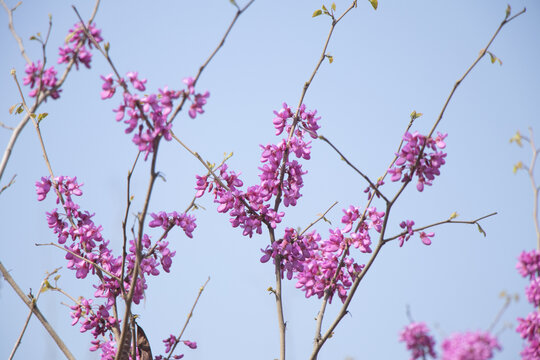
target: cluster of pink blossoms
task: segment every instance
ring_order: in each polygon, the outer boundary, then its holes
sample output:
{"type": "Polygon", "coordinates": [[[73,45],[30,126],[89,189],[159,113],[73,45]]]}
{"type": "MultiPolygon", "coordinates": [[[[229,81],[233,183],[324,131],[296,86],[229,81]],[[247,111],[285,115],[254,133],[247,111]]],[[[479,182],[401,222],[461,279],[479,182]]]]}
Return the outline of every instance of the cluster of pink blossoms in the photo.
{"type": "Polygon", "coordinates": [[[429,330],[425,323],[421,322],[413,322],[406,326],[404,330],[400,333],[399,342],[406,342],[407,350],[411,350],[411,355],[410,360],[415,360],[420,359],[425,360],[429,356],[436,359],[436,354],[434,350],[435,342],[433,338],[429,333],[429,330]]]}
{"type": "MultiPolygon", "coordinates": [[[[296,160],[285,161],[283,182],[280,182],[282,168],[281,164],[286,151],[292,153],[299,159],[310,160],[310,141],[305,142],[303,137],[307,134],[316,138],[317,122],[320,118],[316,116],[316,111],[306,111],[303,104],[299,110],[299,121],[300,127],[296,128],[290,139],[283,138],[279,144],[261,145],[262,151],[260,172],[260,184],[248,187],[245,191],[241,190],[243,183],[238,174],[233,171],[229,171],[226,164],[222,165],[219,171],[220,182],[216,179],[211,180],[206,176],[197,176],[197,197],[201,197],[206,191],[214,193],[214,202],[219,204],[218,212],[229,213],[231,217],[230,221],[233,227],[239,227],[243,229],[243,235],[251,237],[254,232],[261,234],[263,221],[270,223],[274,229],[281,220],[285,213],[277,212],[271,208],[270,202],[278,193],[282,193],[283,203],[286,207],[296,205],[298,199],[302,196],[300,191],[303,186],[303,175],[307,174],[302,169],[302,165],[296,160]]],[[[290,125],[286,125],[286,120],[291,120],[294,116],[290,108],[284,103],[274,122],[277,134],[281,134],[284,128],[290,129],[290,125]]]]}
{"type": "MultiPolygon", "coordinates": [[[[402,247],[405,241],[407,241],[411,238],[414,233],[413,227],[415,222],[411,220],[405,220],[400,223],[400,227],[405,230],[403,234],[399,236],[398,240],[399,242],[399,246],[402,247]]],[[[431,238],[435,235],[433,232],[427,233],[422,231],[419,235],[422,242],[426,245],[431,245],[431,238]]]]}
{"type": "MultiPolygon", "coordinates": [[[[442,355],[441,360],[488,360],[493,358],[494,354],[494,350],[501,350],[501,347],[497,340],[487,332],[466,332],[464,333],[457,333],[452,335],[443,341],[442,346],[442,355]]],[[[433,337],[429,334],[429,330],[425,323],[415,323],[413,322],[405,327],[405,328],[400,334],[400,341],[405,342],[409,351],[411,351],[411,356],[410,360],[425,359],[429,356],[433,358],[437,358],[434,348],[435,344],[433,337]]]]}
{"type": "MultiPolygon", "coordinates": [[[[197,114],[204,113],[203,107],[206,103],[210,92],[200,93],[195,93],[194,84],[194,79],[190,77],[183,80],[188,90],[177,91],[171,90],[166,86],[156,94],[143,95],[131,94],[127,89],[127,81],[123,78],[115,81],[112,74],[101,77],[104,82],[102,86],[101,99],[107,99],[112,98],[119,84],[124,90],[123,95],[123,101],[118,108],[113,110],[116,114],[116,120],[121,121],[127,117],[124,121],[128,126],[125,132],[130,133],[137,129],[132,140],[138,146],[139,150],[145,152],[145,161],[154,148],[156,139],[162,137],[169,142],[172,138],[170,131],[172,127],[172,119],[168,122],[168,116],[173,110],[173,100],[183,97],[192,102],[188,113],[191,118],[195,118],[197,114]]],[[[146,90],[146,79],[139,79],[137,72],[129,72],[125,75],[136,91],[142,92],[146,90]]]]}
{"type": "Polygon", "coordinates": [[[496,338],[492,337],[488,332],[466,332],[464,333],[457,333],[452,335],[443,341],[442,346],[442,360],[488,360],[493,358],[494,354],[494,350],[501,350],[501,347],[496,338]]]}
{"type": "Polygon", "coordinates": [[[536,360],[540,359],[540,312],[538,309],[540,305],[540,250],[532,250],[528,252],[524,252],[519,256],[519,260],[516,267],[519,273],[525,278],[529,278],[530,282],[525,291],[528,300],[535,308],[525,319],[518,318],[519,325],[516,330],[527,343],[521,354],[523,360],[536,360]]]}
{"type": "MultiPolygon", "coordinates": [[[[90,64],[92,57],[92,55],[89,49],[93,48],[93,43],[86,35],[83,27],[81,23],[77,23],[69,31],[67,44],[59,48],[59,55],[58,64],[64,63],[68,63],[74,58],[74,63],[77,69],[79,68],[79,62],[83,64],[88,68],[90,68],[90,64]],[[77,46],[80,42],[81,45],[76,53],[77,46]],[[89,50],[85,47],[88,46],[89,50]]],[[[98,44],[104,40],[101,36],[101,30],[96,28],[95,24],[91,24],[87,28],[94,39],[98,44]]]]}
{"type": "Polygon", "coordinates": [[[413,176],[418,177],[417,190],[422,192],[425,185],[432,185],[432,182],[436,176],[440,175],[440,167],[445,164],[445,158],[447,154],[437,150],[446,148],[444,140],[448,135],[439,133],[436,138],[427,138],[417,132],[413,133],[406,132],[403,138],[405,143],[401,149],[394,166],[388,170],[392,181],[398,181],[407,182],[412,180],[413,176]],[[415,168],[421,149],[425,147],[417,167],[415,168]],[[410,173],[414,168],[414,174],[410,173]]]}
{"type": "MultiPolygon", "coordinates": [[[[171,334],[167,339],[163,340],[163,342],[165,346],[165,352],[166,354],[170,352],[173,347],[180,342],[191,349],[196,349],[197,347],[197,343],[195,342],[190,341],[186,340],[179,340],[178,338],[171,334]]],[[[154,360],[163,360],[167,358],[168,359],[169,357],[161,355],[157,355],[159,356],[155,356],[154,360]]],[[[170,358],[175,359],[182,359],[184,356],[184,354],[180,354],[178,355],[174,355],[170,358]]]]}
{"type": "MultiPolygon", "coordinates": [[[[57,192],[56,204],[62,203],[64,214],[59,213],[57,208],[47,213],[48,225],[58,237],[58,243],[64,246],[67,251],[65,258],[68,262],[67,267],[75,271],[78,279],[86,278],[89,273],[99,273],[101,281],[96,285],[94,295],[96,299],[106,299],[102,305],[94,304],[94,300],[81,298],[78,304],[72,307],[73,325],[81,323],[81,332],[91,331],[94,337],[92,351],[102,349],[102,359],[113,358],[115,354],[115,344],[111,330],[119,325],[119,320],[111,316],[111,310],[121,292],[120,284],[118,280],[122,275],[122,256],[115,257],[109,247],[109,241],[103,239],[101,226],[95,225],[89,212],[80,210],[80,206],[74,200],[74,196],[81,196],[82,192],[76,178],[60,176],[51,181],[48,176],[35,183],[39,202],[44,200],[53,187],[57,192]]],[[[181,227],[187,236],[192,237],[192,233],[196,226],[194,217],[186,214],[161,212],[157,214],[151,213],[153,220],[149,223],[150,227],[161,227],[166,231],[161,240],[153,244],[149,236],[144,234],[142,240],[142,260],[140,266],[140,273],[135,284],[133,302],[139,304],[144,297],[144,292],[147,288],[146,275],[156,276],[160,274],[159,267],[169,273],[175,252],[168,248],[169,243],[163,240],[171,229],[175,226],[181,227]]],[[[125,290],[129,292],[136,258],[135,240],[130,240],[123,283],[125,290]]]]}
{"type": "MultiPolygon", "coordinates": [[[[83,27],[81,23],[76,23],[73,28],[69,30],[70,35],[68,35],[69,40],[68,43],[59,49],[59,55],[58,64],[64,63],[68,63],[73,59],[77,70],[79,67],[79,62],[84,64],[89,69],[92,56],[91,52],[86,47],[86,42],[91,50],[92,42],[86,38],[83,27]],[[79,43],[82,44],[77,52],[76,48],[79,43]]],[[[61,90],[56,88],[58,82],[56,69],[52,66],[47,69],[43,70],[43,65],[39,59],[36,65],[34,62],[26,65],[25,72],[27,75],[23,80],[23,85],[29,85],[32,90],[28,95],[35,98],[39,91],[46,92],[50,92],[50,96],[54,99],[59,99],[61,90]]],[[[101,30],[97,29],[93,23],[88,28],[97,43],[103,41],[101,34],[101,30]]]]}

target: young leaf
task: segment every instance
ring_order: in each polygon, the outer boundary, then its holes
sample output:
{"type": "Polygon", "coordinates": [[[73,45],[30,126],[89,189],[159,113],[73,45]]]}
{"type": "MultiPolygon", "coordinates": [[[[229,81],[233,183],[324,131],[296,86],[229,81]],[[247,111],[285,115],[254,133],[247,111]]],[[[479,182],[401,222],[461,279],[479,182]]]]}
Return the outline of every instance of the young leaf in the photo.
{"type": "Polygon", "coordinates": [[[21,105],[19,104],[16,104],[12,105],[9,109],[9,114],[12,115],[15,109],[18,105],[21,105]]]}
{"type": "Polygon", "coordinates": [[[476,223],[478,228],[478,231],[486,237],[486,234],[482,227],[481,227],[479,223],[476,223]]]}
{"type": "Polygon", "coordinates": [[[506,15],[505,20],[508,19],[509,15],[510,17],[511,11],[511,7],[508,3],[506,11],[506,15]]]}
{"type": "Polygon", "coordinates": [[[331,6],[331,8],[334,12],[336,9],[336,4],[333,2],[331,6]]]}
{"type": "Polygon", "coordinates": [[[523,163],[520,161],[514,165],[513,170],[514,175],[518,170],[523,168],[523,163]]]}
{"type": "Polygon", "coordinates": [[[450,216],[450,220],[452,220],[458,217],[460,215],[456,212],[453,212],[450,216]]]}
{"type": "Polygon", "coordinates": [[[328,58],[330,64],[334,63],[333,62],[333,56],[329,55],[325,56],[328,58]]]}
{"type": "Polygon", "coordinates": [[[47,117],[48,115],[48,113],[40,113],[38,116],[38,121],[40,121],[47,117]]]}
{"type": "Polygon", "coordinates": [[[312,17],[316,17],[321,15],[322,14],[322,10],[319,9],[317,10],[313,13],[312,17]]]}
{"type": "Polygon", "coordinates": [[[517,131],[515,135],[511,138],[510,139],[510,143],[515,142],[518,146],[522,147],[522,137],[519,131],[517,131]]]}
{"type": "Polygon", "coordinates": [[[369,0],[369,1],[374,9],[375,10],[377,10],[378,4],[378,0],[369,0]]]}
{"type": "Polygon", "coordinates": [[[322,9],[324,12],[328,12],[327,8],[323,5],[322,4],[322,9]]]}
{"type": "Polygon", "coordinates": [[[414,120],[422,116],[424,114],[422,113],[417,113],[414,109],[410,115],[411,119],[414,120]]]}

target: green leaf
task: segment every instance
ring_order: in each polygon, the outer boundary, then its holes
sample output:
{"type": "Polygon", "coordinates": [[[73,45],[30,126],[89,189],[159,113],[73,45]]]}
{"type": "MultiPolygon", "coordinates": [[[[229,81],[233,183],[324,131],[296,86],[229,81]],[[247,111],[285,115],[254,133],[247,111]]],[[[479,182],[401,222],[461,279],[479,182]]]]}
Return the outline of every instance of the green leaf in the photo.
{"type": "Polygon", "coordinates": [[[331,8],[334,12],[336,9],[336,4],[333,2],[331,6],[331,8]]]}
{"type": "Polygon", "coordinates": [[[235,0],[229,0],[231,4],[235,5],[236,7],[237,5],[237,4],[235,0]]]}
{"type": "Polygon", "coordinates": [[[414,109],[410,115],[411,119],[414,120],[422,116],[424,114],[422,113],[417,113],[414,109]]]}
{"type": "Polygon", "coordinates": [[[51,290],[53,288],[48,281],[49,280],[45,280],[40,290],[41,294],[42,293],[46,291],[51,290]]]}
{"type": "Polygon", "coordinates": [[[39,40],[33,35],[28,39],[31,40],[39,40]]]}
{"type": "Polygon", "coordinates": [[[322,10],[319,9],[317,10],[313,13],[312,17],[316,17],[321,15],[322,14],[322,10]]]}
{"type": "Polygon", "coordinates": [[[324,12],[328,12],[327,8],[323,5],[322,4],[322,9],[324,12]]]}
{"type": "Polygon", "coordinates": [[[453,212],[450,216],[450,220],[452,220],[458,217],[460,215],[456,212],[453,212]]]}
{"type": "Polygon", "coordinates": [[[40,121],[47,117],[48,115],[48,113],[40,113],[38,116],[38,121],[40,121]]]}
{"type": "Polygon", "coordinates": [[[511,11],[511,7],[508,3],[506,11],[506,15],[505,20],[508,19],[509,15],[510,17],[511,11]]]}
{"type": "Polygon", "coordinates": [[[24,105],[20,104],[16,111],[17,114],[21,114],[24,110],[23,106],[24,105]]]}
{"type": "Polygon", "coordinates": [[[488,53],[490,57],[491,63],[495,63],[497,59],[497,57],[490,52],[488,50],[488,53]]]}
{"type": "Polygon", "coordinates": [[[375,10],[377,10],[378,4],[378,0],[369,0],[369,1],[374,9],[375,10]]]}
{"type": "Polygon", "coordinates": [[[329,55],[325,56],[328,58],[330,64],[334,63],[333,62],[333,56],[329,55]]]}
{"type": "Polygon", "coordinates": [[[486,233],[480,225],[481,224],[477,223],[476,224],[478,228],[478,231],[486,237],[486,233]]]}
{"type": "Polygon", "coordinates": [[[108,52],[110,48],[110,44],[108,41],[104,46],[105,52],[108,52]]]}

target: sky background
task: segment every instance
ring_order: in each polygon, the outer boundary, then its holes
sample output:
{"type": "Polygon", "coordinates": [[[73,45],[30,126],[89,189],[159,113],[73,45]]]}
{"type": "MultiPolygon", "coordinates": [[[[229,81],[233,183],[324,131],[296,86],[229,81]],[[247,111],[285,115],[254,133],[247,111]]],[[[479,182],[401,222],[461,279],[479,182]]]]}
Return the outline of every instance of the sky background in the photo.
{"type": "MultiPolygon", "coordinates": [[[[495,329],[504,350],[495,359],[517,358],[523,344],[515,330],[516,318],[533,310],[524,297],[526,282],[515,270],[517,255],[536,246],[532,214],[532,191],[525,173],[512,174],[513,164],[520,160],[529,163],[531,151],[508,143],[517,129],[526,134],[530,125],[538,132],[540,101],[540,5],[535,1],[510,1],[514,13],[526,6],[528,11],[503,29],[490,50],[503,61],[503,67],[483,59],[457,91],[438,129],[447,134],[447,163],[433,185],[420,194],[411,185],[391,212],[388,234],[398,233],[401,220],[412,219],[420,226],[446,219],[456,210],[460,220],[471,220],[495,211],[499,214],[482,222],[487,238],[471,225],[447,225],[436,228],[432,246],[424,246],[416,236],[400,249],[395,242],[385,246],[359,288],[347,315],[320,353],[320,359],[408,359],[404,343],[398,343],[398,334],[407,323],[406,306],[416,321],[425,321],[433,331],[439,346],[445,336],[455,332],[488,329],[503,303],[499,292],[520,293],[521,301],[512,303],[495,329]]],[[[423,113],[412,129],[426,134],[436,119],[452,87],[477,56],[504,17],[507,1],[387,1],[380,1],[377,12],[364,0],[338,24],[328,49],[335,63],[324,62],[305,98],[306,106],[320,113],[320,133],[332,141],[359,168],[374,179],[385,173],[413,110],[423,113]]],[[[278,143],[272,123],[273,113],[285,101],[294,107],[320,55],[330,26],[329,17],[310,17],[322,3],[304,0],[288,1],[257,1],[240,17],[224,46],[202,75],[196,89],[212,93],[203,115],[194,120],[182,112],[173,125],[175,133],[208,161],[221,162],[224,152],[234,152],[228,167],[240,172],[245,184],[258,183],[259,144],[278,143]]],[[[266,234],[249,239],[230,226],[227,215],[218,214],[210,196],[197,201],[206,209],[195,212],[198,226],[192,240],[176,229],[167,238],[176,252],[171,273],[150,279],[146,301],[133,309],[150,340],[154,356],[163,351],[161,340],[179,332],[201,285],[211,276],[184,337],[199,344],[198,350],[185,349],[186,359],[274,359],[280,354],[274,298],[265,290],[273,284],[273,265],[260,263],[261,250],[269,242],[266,234]]],[[[96,213],[94,220],[117,251],[121,245],[121,223],[125,210],[126,175],[138,151],[111,110],[119,105],[120,96],[102,102],[100,76],[111,72],[103,58],[95,52],[91,69],[71,73],[59,100],[50,100],[38,111],[50,113],[41,126],[54,173],[75,176],[84,184],[80,207],[96,213]]],[[[236,11],[227,0],[212,1],[102,2],[95,21],[105,40],[111,43],[111,57],[122,74],[135,70],[147,80],[148,93],[166,86],[183,89],[182,78],[193,75],[218,43],[236,11]]],[[[59,286],[74,296],[93,294],[92,279],[76,280],[58,248],[33,246],[57,240],[46,224],[45,213],[56,207],[52,196],[37,203],[34,182],[48,173],[31,123],[20,136],[0,185],[17,173],[16,183],[0,195],[1,260],[24,291],[36,292],[46,272],[63,265],[59,286]]],[[[297,208],[288,208],[278,233],[286,226],[305,227],[337,200],[339,204],[326,216],[337,227],[344,207],[366,205],[365,184],[324,142],[314,140],[311,160],[303,162],[305,187],[297,208]]],[[[198,161],[176,143],[161,143],[157,167],[168,181],[157,181],[149,211],[184,211],[194,195],[195,175],[206,173],[198,161]]],[[[54,1],[27,1],[15,11],[15,26],[31,59],[40,59],[41,47],[27,39],[37,32],[46,33],[49,13],[54,17],[48,53],[49,64],[57,63],[57,49],[77,19],[69,3],[54,1]]],[[[303,359],[310,355],[320,300],[305,297],[290,280],[284,284],[285,317],[287,322],[287,352],[289,359],[303,359]]],[[[8,115],[8,108],[20,100],[9,71],[15,67],[22,82],[25,64],[7,27],[7,16],[3,10],[0,19],[0,121],[15,127],[20,117],[8,115]]],[[[42,293],[38,306],[78,359],[97,359],[99,354],[89,352],[91,334],[79,334],[79,326],[71,327],[67,298],[57,293],[42,293]]],[[[0,283],[0,358],[7,358],[29,311],[6,282],[0,283]]],[[[63,357],[39,322],[33,317],[16,358],[58,359],[63,357]]],[[[139,164],[132,182],[135,197],[130,224],[141,207],[148,179],[148,164],[139,164]]],[[[90,17],[93,1],[74,2],[84,19],[90,17]]],[[[4,149],[11,132],[0,127],[0,143],[4,149]]],[[[340,307],[337,297],[325,316],[330,320],[340,307]]],[[[350,5],[348,1],[336,1],[338,14],[350,5]]],[[[388,183],[382,190],[391,195],[398,185],[388,183]]],[[[326,236],[329,224],[319,223],[316,228],[326,236]]],[[[369,258],[355,253],[355,260],[369,258]]]]}

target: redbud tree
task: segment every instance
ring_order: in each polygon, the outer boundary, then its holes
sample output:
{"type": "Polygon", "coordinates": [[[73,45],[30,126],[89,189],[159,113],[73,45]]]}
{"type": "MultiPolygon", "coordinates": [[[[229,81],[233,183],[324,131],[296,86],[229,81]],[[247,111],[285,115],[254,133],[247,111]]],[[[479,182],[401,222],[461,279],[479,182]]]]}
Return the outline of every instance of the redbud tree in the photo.
{"type": "MultiPolygon", "coordinates": [[[[528,189],[515,183],[510,170],[516,156],[506,145],[510,133],[533,122],[538,70],[531,65],[538,53],[536,4],[492,3],[435,5],[428,3],[339,2],[315,5],[225,1],[208,8],[199,4],[75,4],[75,9],[57,4],[7,4],[3,22],[15,28],[1,33],[4,52],[2,140],[9,155],[2,170],[3,266],[20,288],[34,315],[6,282],[2,282],[2,356],[9,357],[29,317],[16,357],[64,356],[34,314],[36,307],[75,357],[116,358],[155,356],[207,358],[218,357],[327,358],[408,357],[397,337],[412,316],[447,335],[488,329],[502,303],[496,297],[501,290],[522,293],[526,283],[514,269],[519,253],[532,245],[528,189]]],[[[516,319],[530,312],[526,304],[511,304],[493,332],[505,353],[518,354],[522,347],[516,319]]]]}

